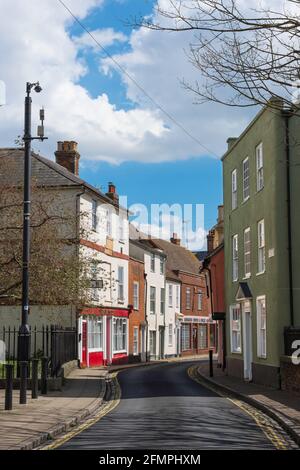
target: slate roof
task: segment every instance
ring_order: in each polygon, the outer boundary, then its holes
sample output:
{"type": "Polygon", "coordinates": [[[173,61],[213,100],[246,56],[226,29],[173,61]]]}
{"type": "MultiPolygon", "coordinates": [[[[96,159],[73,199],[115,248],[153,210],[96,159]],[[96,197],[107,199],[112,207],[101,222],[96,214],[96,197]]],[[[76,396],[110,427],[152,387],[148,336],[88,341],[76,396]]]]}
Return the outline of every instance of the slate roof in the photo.
{"type": "MultiPolygon", "coordinates": [[[[96,194],[108,203],[113,204],[112,200],[98,189],[79,177],[75,175],[62,166],[53,161],[33,152],[32,153],[32,175],[35,179],[38,186],[63,187],[84,187],[96,194]]],[[[0,159],[7,159],[12,165],[13,170],[0,175],[0,180],[1,184],[18,185],[22,184],[24,171],[23,169],[24,153],[24,149],[20,148],[0,148],[0,159]]]]}
{"type": "Polygon", "coordinates": [[[187,273],[199,275],[200,271],[201,264],[195,255],[184,247],[180,245],[176,245],[172,243],[165,240],[159,239],[152,239],[156,246],[161,249],[166,253],[167,257],[166,266],[167,270],[167,274],[178,280],[177,276],[176,271],[181,271],[187,273]]]}

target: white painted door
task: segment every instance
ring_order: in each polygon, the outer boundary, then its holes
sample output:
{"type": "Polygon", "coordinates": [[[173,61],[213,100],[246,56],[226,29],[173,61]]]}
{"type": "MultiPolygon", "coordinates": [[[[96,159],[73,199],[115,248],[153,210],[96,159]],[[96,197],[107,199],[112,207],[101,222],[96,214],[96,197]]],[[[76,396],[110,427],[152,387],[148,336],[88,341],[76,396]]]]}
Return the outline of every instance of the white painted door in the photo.
{"type": "Polygon", "coordinates": [[[246,302],[243,307],[243,345],[244,373],[244,379],[248,381],[252,381],[252,333],[251,312],[251,308],[250,303],[246,302]]]}

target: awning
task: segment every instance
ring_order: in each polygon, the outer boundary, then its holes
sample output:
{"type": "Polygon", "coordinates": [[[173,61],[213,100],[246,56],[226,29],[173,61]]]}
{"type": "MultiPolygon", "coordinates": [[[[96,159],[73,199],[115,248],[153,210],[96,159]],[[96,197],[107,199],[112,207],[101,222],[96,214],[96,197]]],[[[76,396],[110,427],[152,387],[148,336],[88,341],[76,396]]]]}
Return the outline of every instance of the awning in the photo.
{"type": "Polygon", "coordinates": [[[246,300],[252,299],[252,294],[247,282],[240,282],[239,285],[238,290],[236,295],[236,299],[237,301],[246,300]]]}

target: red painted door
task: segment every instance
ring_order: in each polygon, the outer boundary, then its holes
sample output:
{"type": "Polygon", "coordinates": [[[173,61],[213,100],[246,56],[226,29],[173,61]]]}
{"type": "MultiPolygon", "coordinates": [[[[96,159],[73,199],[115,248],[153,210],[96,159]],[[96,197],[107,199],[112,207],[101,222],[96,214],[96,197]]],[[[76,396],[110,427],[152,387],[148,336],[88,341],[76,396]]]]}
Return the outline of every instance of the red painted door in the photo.
{"type": "Polygon", "coordinates": [[[85,368],[87,365],[87,323],[86,321],[82,321],[82,364],[85,368]]]}

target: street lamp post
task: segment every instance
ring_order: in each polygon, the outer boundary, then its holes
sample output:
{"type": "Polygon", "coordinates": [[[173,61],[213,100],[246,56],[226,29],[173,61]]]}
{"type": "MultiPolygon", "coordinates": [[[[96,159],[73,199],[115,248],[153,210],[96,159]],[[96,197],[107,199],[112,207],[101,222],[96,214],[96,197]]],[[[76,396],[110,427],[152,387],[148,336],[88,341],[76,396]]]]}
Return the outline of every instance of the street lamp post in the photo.
{"type": "Polygon", "coordinates": [[[27,400],[27,385],[28,363],[30,355],[30,330],[28,322],[29,308],[29,273],[30,251],[30,221],[31,199],[31,141],[35,139],[44,140],[43,127],[44,110],[41,111],[42,121],[42,125],[39,126],[38,137],[31,137],[31,108],[32,100],[30,95],[32,88],[39,94],[42,90],[39,83],[31,83],[27,82],[26,89],[25,105],[24,128],[24,189],[23,212],[23,251],[22,274],[22,311],[21,324],[19,329],[18,358],[20,362],[20,403],[25,404],[27,400]]]}

